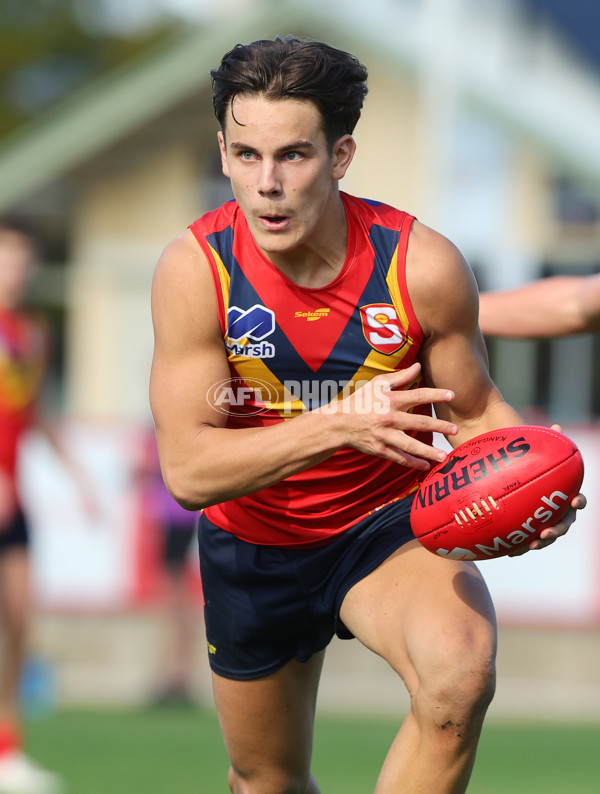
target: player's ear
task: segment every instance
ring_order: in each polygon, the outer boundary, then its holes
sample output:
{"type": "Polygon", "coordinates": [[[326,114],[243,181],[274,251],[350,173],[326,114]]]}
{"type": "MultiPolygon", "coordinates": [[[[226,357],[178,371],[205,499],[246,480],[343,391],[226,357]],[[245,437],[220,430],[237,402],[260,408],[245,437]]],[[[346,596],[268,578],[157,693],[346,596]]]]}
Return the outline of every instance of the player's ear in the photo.
{"type": "Polygon", "coordinates": [[[336,140],[333,149],[333,159],[332,178],[336,180],[342,179],[346,172],[353,158],[356,148],[356,143],[351,135],[347,134],[336,140]]]}
{"type": "Polygon", "coordinates": [[[218,139],[219,147],[221,155],[222,171],[225,177],[229,178],[230,176],[228,167],[227,163],[226,152],[226,145],[224,135],[222,131],[219,131],[217,135],[218,139]]]}

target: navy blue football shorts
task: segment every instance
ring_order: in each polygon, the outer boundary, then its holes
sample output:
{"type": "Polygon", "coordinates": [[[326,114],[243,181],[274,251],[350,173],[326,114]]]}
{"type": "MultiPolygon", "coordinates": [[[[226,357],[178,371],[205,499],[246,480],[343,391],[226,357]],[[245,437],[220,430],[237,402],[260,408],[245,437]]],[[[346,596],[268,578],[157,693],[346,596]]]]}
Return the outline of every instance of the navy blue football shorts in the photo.
{"type": "Polygon", "coordinates": [[[22,511],[19,510],[12,519],[9,525],[0,531],[0,556],[8,550],[15,547],[28,547],[29,543],[29,533],[26,519],[22,511]]]}
{"type": "Polygon", "coordinates": [[[294,657],[302,663],[327,646],[335,634],[347,640],[353,636],[339,618],[339,609],[348,590],[372,571],[397,549],[414,538],[410,525],[411,496],[392,503],[368,516],[325,545],[303,549],[257,545],[246,542],[212,524],[203,514],[200,519],[199,534],[201,576],[205,603],[204,613],[210,665],[215,673],[228,679],[247,680],[264,677],[278,670],[294,657]]]}

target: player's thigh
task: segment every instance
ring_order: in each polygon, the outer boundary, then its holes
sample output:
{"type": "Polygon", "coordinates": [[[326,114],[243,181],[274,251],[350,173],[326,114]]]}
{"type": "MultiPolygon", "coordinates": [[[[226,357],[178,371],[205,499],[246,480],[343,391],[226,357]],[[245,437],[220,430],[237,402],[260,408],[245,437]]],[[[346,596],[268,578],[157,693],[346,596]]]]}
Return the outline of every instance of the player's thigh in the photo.
{"type": "Polygon", "coordinates": [[[291,661],[278,671],[263,678],[244,681],[227,679],[213,673],[213,686],[220,724],[228,754],[233,767],[239,774],[251,776],[258,769],[281,769],[294,776],[309,776],[315,709],[318,686],[324,655],[323,651],[314,655],[306,662],[291,661]]]}
{"type": "Polygon", "coordinates": [[[449,672],[462,666],[481,666],[483,676],[487,664],[492,670],[496,646],[496,628],[494,610],[488,590],[477,568],[471,563],[438,558],[420,546],[416,540],[400,548],[370,574],[351,588],[344,599],[340,611],[341,620],[361,642],[387,660],[403,678],[410,689],[429,676],[441,680],[448,677],[449,672]]]}

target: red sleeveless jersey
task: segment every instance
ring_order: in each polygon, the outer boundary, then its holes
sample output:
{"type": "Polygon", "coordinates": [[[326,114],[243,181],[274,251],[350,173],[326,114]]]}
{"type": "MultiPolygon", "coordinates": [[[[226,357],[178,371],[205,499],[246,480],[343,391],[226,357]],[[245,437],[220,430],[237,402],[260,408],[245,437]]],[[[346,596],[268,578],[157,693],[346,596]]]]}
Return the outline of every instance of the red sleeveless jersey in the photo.
{"type": "MultiPolygon", "coordinates": [[[[363,200],[341,193],[348,221],[347,259],[335,280],[325,287],[314,289],[298,286],[281,273],[260,251],[235,200],[195,221],[190,227],[208,259],[213,274],[223,338],[231,370],[231,381],[213,386],[212,400],[227,416],[227,428],[256,427],[289,420],[301,413],[344,397],[378,374],[405,368],[415,362],[424,337],[409,301],[405,276],[406,249],[413,217],[384,204],[363,200]]],[[[424,473],[350,448],[343,448],[324,461],[258,492],[206,508],[205,513],[214,524],[251,543],[297,547],[322,543],[384,505],[415,492],[424,473]]],[[[430,444],[430,433],[418,437],[430,444]]]]}

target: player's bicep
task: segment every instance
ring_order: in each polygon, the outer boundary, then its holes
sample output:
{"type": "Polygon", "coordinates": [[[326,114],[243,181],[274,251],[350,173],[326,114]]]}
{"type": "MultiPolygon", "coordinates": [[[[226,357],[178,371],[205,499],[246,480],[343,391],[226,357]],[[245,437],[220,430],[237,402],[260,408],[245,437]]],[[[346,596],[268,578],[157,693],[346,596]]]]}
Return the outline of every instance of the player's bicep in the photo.
{"type": "Polygon", "coordinates": [[[225,423],[224,414],[216,409],[212,397],[215,385],[229,377],[229,371],[222,351],[207,345],[191,345],[186,351],[179,351],[177,355],[170,355],[159,347],[155,351],[153,359],[150,383],[150,401],[157,428],[165,428],[169,433],[177,436],[181,434],[195,434],[205,426],[220,427],[225,423]]]}
{"type": "Polygon", "coordinates": [[[216,301],[212,279],[203,255],[193,242],[179,240],[165,251],[156,270],[152,292],[152,310],[155,341],[150,383],[150,400],[159,438],[159,447],[169,446],[184,449],[204,426],[223,426],[224,416],[214,408],[210,398],[211,387],[230,375],[218,321],[216,301]]]}
{"type": "Polygon", "coordinates": [[[414,308],[424,333],[425,339],[420,355],[425,381],[433,387],[453,390],[456,396],[451,403],[436,406],[436,413],[442,418],[459,424],[481,415],[491,401],[501,399],[489,376],[487,352],[478,324],[478,290],[472,271],[456,247],[446,239],[418,224],[414,240],[409,245],[409,258],[407,262],[407,280],[414,308]]]}

